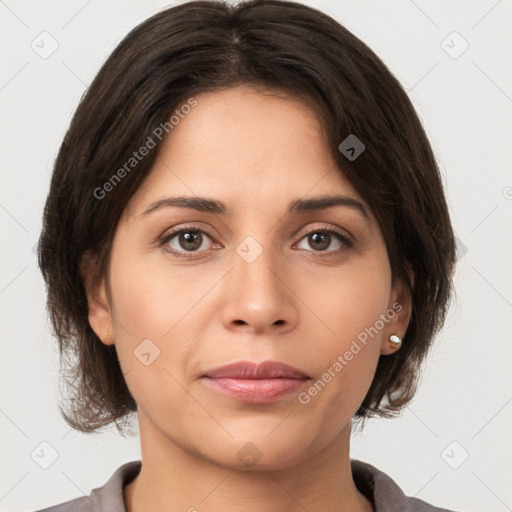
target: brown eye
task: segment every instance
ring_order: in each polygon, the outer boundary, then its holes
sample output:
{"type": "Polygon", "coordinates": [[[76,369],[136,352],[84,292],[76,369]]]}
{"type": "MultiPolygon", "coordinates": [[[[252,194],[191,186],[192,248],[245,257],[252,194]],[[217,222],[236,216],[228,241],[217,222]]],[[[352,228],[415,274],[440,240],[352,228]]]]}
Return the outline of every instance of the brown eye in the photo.
{"type": "MultiPolygon", "coordinates": [[[[309,247],[313,249],[314,252],[338,253],[351,246],[351,242],[344,236],[340,233],[330,229],[328,230],[318,230],[312,231],[302,238],[301,241],[306,240],[309,247]],[[331,245],[333,241],[337,243],[338,247],[330,248],[333,250],[327,250],[331,245]]],[[[308,247],[301,247],[298,248],[309,250],[308,247]]]]}
{"type": "MultiPolygon", "coordinates": [[[[186,255],[183,253],[192,252],[202,252],[198,250],[204,247],[205,243],[210,237],[200,230],[192,229],[182,229],[182,230],[171,233],[162,241],[162,245],[166,245],[170,250],[173,253],[177,255],[186,255]]],[[[206,249],[208,244],[206,243],[206,249]]]]}
{"type": "Polygon", "coordinates": [[[178,245],[183,248],[187,250],[195,251],[201,246],[203,238],[201,232],[186,231],[188,232],[183,232],[179,233],[178,238],[178,245]]]}
{"type": "Polygon", "coordinates": [[[324,233],[313,233],[308,235],[308,244],[316,250],[324,250],[328,248],[330,244],[331,240],[331,235],[324,233]]]}

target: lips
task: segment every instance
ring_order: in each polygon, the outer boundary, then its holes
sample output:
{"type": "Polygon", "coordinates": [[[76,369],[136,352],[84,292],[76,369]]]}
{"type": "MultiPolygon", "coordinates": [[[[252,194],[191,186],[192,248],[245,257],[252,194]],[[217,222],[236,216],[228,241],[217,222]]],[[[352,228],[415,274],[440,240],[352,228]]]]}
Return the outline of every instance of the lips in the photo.
{"type": "Polygon", "coordinates": [[[298,369],[280,362],[270,361],[265,361],[260,363],[246,362],[239,362],[230,364],[210,370],[205,373],[205,377],[216,378],[254,379],[270,379],[283,378],[302,379],[309,378],[307,374],[298,369]]]}
{"type": "Polygon", "coordinates": [[[210,370],[203,375],[205,383],[211,388],[227,396],[243,402],[255,404],[263,404],[277,401],[302,388],[310,377],[302,371],[286,364],[273,361],[265,361],[260,363],[246,362],[237,362],[210,370]]]}

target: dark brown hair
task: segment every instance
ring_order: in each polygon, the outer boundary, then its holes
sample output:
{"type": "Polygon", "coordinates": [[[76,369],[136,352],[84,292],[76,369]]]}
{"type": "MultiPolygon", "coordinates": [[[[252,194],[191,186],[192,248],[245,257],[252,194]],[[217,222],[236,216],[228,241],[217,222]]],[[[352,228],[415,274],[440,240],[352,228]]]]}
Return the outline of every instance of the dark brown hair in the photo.
{"type": "Polygon", "coordinates": [[[408,284],[413,302],[412,314],[402,348],[394,355],[381,357],[371,386],[355,417],[362,420],[374,415],[394,416],[414,397],[421,363],[445,318],[452,290],[452,275],[455,262],[455,243],[438,167],[422,125],[404,89],[374,52],[335,20],[320,11],[295,2],[276,0],[253,0],[234,5],[212,1],[193,1],[169,8],[151,17],[130,32],[107,59],[80,102],[55,161],[39,245],[39,264],[48,288],[48,308],[71,395],[68,410],[60,409],[65,421],[77,430],[90,433],[114,422],[122,434],[137,406],[125,383],[114,346],[101,343],[88,322],[88,304],[81,272],[86,256],[91,263],[96,278],[107,275],[112,239],[126,204],[152,169],[160,144],[119,180],[112,181],[113,176],[172,114],[176,108],[197,95],[246,83],[270,91],[282,91],[312,105],[325,133],[326,141],[339,168],[374,212],[385,239],[393,277],[404,279],[408,284]],[[351,133],[365,144],[365,150],[356,160],[349,160],[337,147],[351,133]],[[409,282],[408,267],[414,272],[414,283],[409,282]],[[109,181],[109,194],[101,193],[109,181]]]}

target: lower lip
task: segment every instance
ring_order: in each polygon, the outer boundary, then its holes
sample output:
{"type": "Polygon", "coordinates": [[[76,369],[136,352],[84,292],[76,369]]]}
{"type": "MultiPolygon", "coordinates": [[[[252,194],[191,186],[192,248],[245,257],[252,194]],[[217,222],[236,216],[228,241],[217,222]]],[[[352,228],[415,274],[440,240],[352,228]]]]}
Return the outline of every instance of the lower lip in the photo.
{"type": "Polygon", "coordinates": [[[258,379],[216,378],[207,378],[205,380],[207,384],[216,390],[230,397],[243,402],[257,404],[264,404],[278,401],[288,395],[297,391],[302,388],[308,379],[282,378],[258,379]]]}

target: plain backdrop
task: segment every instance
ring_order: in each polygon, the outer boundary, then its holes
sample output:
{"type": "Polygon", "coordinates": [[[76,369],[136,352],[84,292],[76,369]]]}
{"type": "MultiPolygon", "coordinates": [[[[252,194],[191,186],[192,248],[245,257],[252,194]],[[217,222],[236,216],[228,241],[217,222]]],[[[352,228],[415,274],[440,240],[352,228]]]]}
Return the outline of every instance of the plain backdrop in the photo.
{"type": "MultiPolygon", "coordinates": [[[[407,494],[456,511],[512,511],[511,469],[512,451],[511,321],[512,317],[512,174],[510,170],[512,148],[512,73],[510,68],[512,5],[509,0],[453,1],[439,0],[347,1],[311,0],[304,2],[331,15],[374,49],[405,87],[426,128],[442,170],[450,210],[459,245],[456,296],[445,325],[426,364],[417,397],[397,420],[373,419],[362,434],[353,435],[351,457],[367,461],[389,474],[407,494]]],[[[103,484],[122,463],[140,458],[139,437],[122,438],[114,428],[101,435],[83,435],[69,428],[56,409],[60,395],[58,353],[45,312],[45,291],[34,253],[54,158],[78,102],[107,56],[132,27],[170,4],[162,1],[0,0],[1,46],[0,62],[1,154],[0,222],[2,233],[0,277],[1,327],[1,386],[0,407],[1,449],[0,509],[4,511],[30,511],[80,496],[103,484]],[[41,461],[34,454],[46,454],[41,461]]]]}

